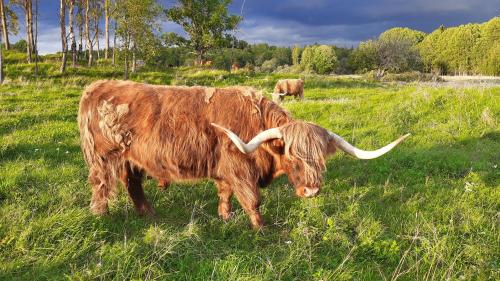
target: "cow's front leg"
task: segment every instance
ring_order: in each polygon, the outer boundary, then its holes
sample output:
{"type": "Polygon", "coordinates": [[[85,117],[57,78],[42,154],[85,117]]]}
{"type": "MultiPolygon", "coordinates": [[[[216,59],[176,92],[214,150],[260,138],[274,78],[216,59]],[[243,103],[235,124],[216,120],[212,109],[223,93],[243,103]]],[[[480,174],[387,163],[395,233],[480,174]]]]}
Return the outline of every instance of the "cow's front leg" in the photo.
{"type": "Polygon", "coordinates": [[[233,192],[230,185],[226,182],[222,181],[216,181],[216,183],[218,191],[219,201],[218,210],[218,214],[222,219],[226,221],[230,219],[232,215],[231,210],[232,206],[231,205],[231,198],[233,194],[233,192]]]}
{"type": "Polygon", "coordinates": [[[244,184],[242,185],[236,186],[233,188],[237,198],[240,204],[245,211],[249,217],[253,228],[256,229],[261,229],[263,225],[263,220],[261,215],[259,211],[260,201],[260,195],[258,187],[254,184],[253,186],[244,184]]]}

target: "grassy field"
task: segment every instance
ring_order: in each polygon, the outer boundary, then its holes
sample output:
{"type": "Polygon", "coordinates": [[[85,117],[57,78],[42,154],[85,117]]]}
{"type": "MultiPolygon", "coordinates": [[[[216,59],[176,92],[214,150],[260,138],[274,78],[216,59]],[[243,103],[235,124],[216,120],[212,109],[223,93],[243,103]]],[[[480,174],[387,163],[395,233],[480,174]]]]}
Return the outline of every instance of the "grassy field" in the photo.
{"type": "MultiPolygon", "coordinates": [[[[110,214],[97,218],[89,212],[91,190],[86,180],[87,172],[80,149],[76,117],[79,98],[84,85],[101,77],[118,78],[122,75],[111,70],[79,71],[65,76],[55,75],[55,66],[42,64],[41,75],[52,76],[36,81],[24,77],[33,70],[27,65],[8,66],[9,84],[0,86],[0,280],[392,280],[498,280],[500,276],[500,241],[499,237],[500,187],[500,87],[480,88],[435,87],[416,84],[385,84],[333,77],[307,76],[304,102],[287,101],[284,105],[296,118],[314,122],[343,136],[358,147],[367,149],[376,148],[407,132],[413,136],[386,156],[372,161],[355,160],[341,153],[329,160],[321,195],[311,199],[298,199],[284,177],[263,190],[262,212],[267,225],[261,233],[250,230],[248,218],[234,200],[236,216],[226,224],[217,217],[217,194],[212,182],[173,185],[165,191],[157,190],[155,181],[146,181],[146,193],[158,213],[155,218],[139,218],[123,189],[111,205],[110,214]]],[[[217,85],[246,84],[270,92],[276,79],[288,76],[179,69],[164,73],[151,72],[134,75],[134,80],[160,84],[217,85]]]]}

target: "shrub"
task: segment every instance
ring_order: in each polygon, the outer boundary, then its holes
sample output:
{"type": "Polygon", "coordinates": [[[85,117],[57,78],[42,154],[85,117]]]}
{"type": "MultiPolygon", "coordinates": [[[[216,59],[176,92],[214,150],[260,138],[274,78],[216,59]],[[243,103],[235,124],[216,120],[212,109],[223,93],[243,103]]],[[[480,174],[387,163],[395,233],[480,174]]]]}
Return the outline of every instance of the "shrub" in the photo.
{"type": "Polygon", "coordinates": [[[300,63],[302,69],[306,71],[310,71],[313,70],[313,64],[314,50],[314,46],[306,46],[303,51],[300,63]]]}
{"type": "Polygon", "coordinates": [[[261,72],[272,72],[276,69],[278,65],[278,61],[276,58],[272,58],[272,59],[264,61],[261,66],[260,69],[261,72]]]}
{"type": "Polygon", "coordinates": [[[321,45],[314,48],[313,57],[313,67],[315,71],[319,74],[324,74],[332,72],[336,68],[337,64],[337,58],[333,50],[330,46],[325,45],[321,45]]]}
{"type": "Polygon", "coordinates": [[[372,40],[369,40],[365,42],[361,42],[358,48],[353,51],[349,57],[348,62],[350,68],[354,70],[355,73],[365,73],[377,68],[378,63],[378,59],[376,42],[372,40]]]}
{"type": "Polygon", "coordinates": [[[26,40],[22,39],[11,45],[11,49],[20,52],[26,52],[27,50],[27,44],[26,40]]]}
{"type": "Polygon", "coordinates": [[[410,71],[412,72],[394,73],[388,73],[381,77],[379,81],[386,82],[435,82],[442,81],[442,79],[438,76],[434,74],[428,73],[422,73],[418,71],[410,71]]]}
{"type": "Polygon", "coordinates": [[[417,48],[414,46],[412,41],[408,39],[399,39],[389,38],[387,39],[379,39],[377,43],[377,49],[379,65],[379,68],[394,72],[402,72],[412,70],[418,70],[422,69],[422,60],[417,48]]]}
{"type": "Polygon", "coordinates": [[[284,66],[278,66],[276,69],[273,73],[293,74],[298,74],[302,72],[302,70],[299,65],[291,65],[293,66],[286,65],[282,65],[284,66]]]}
{"type": "Polygon", "coordinates": [[[273,59],[274,57],[277,61],[277,65],[290,65],[291,63],[291,50],[288,48],[281,47],[277,47],[273,54],[273,59]]]}
{"type": "Polygon", "coordinates": [[[25,63],[27,60],[27,54],[24,52],[20,52],[16,49],[13,49],[9,50],[4,50],[4,62],[7,63],[13,64],[14,63],[25,63]]]}

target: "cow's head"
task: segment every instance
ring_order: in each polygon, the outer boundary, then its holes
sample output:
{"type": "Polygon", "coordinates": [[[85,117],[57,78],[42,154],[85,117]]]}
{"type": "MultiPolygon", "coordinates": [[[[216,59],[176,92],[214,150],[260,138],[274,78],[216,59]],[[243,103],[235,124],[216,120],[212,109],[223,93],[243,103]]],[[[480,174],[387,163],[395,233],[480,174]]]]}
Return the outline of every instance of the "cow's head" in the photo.
{"type": "Polygon", "coordinates": [[[360,159],[372,159],[381,156],[390,150],[410,135],[408,134],[401,137],[395,141],[380,149],[373,151],[367,151],[361,150],[353,146],[337,135],[323,128],[311,123],[299,121],[295,121],[279,127],[266,130],[260,133],[256,136],[248,143],[243,142],[238,136],[229,130],[213,123],[212,125],[224,131],[242,153],[248,154],[253,152],[261,145],[265,143],[275,156],[279,158],[280,166],[283,172],[287,174],[290,181],[295,187],[296,194],[301,197],[311,197],[317,194],[320,190],[327,157],[335,152],[338,148],[360,159]]]}

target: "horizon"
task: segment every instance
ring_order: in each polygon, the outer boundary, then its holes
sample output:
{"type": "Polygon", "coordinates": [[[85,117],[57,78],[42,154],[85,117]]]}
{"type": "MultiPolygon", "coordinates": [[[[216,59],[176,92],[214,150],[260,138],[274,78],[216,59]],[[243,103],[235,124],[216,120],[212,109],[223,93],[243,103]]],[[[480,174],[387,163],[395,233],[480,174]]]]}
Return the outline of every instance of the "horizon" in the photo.
{"type": "MultiPolygon", "coordinates": [[[[313,0],[306,3],[295,0],[286,0],[279,3],[262,1],[236,0],[230,5],[230,13],[243,16],[243,20],[235,33],[236,37],[251,44],[265,43],[276,46],[285,46],[319,44],[325,44],[348,48],[357,46],[360,42],[375,38],[385,30],[395,27],[405,27],[429,33],[441,26],[449,27],[472,23],[482,23],[500,15],[500,6],[492,0],[481,0],[472,2],[465,0],[456,1],[448,0],[429,4],[430,0],[420,0],[407,3],[397,0],[385,0],[373,2],[364,0],[357,0],[346,3],[339,1],[313,0]]],[[[59,19],[59,1],[47,0],[40,0],[39,5],[39,25],[38,38],[39,54],[45,54],[55,53],[61,50],[59,19]]],[[[185,33],[179,25],[164,19],[161,23],[161,32],[173,32],[185,36],[185,33]]],[[[17,7],[20,26],[18,35],[12,36],[12,43],[25,38],[24,21],[24,16],[17,7]]],[[[159,0],[163,7],[167,8],[173,5],[174,1],[170,0],[159,0]]],[[[100,44],[104,42],[104,37],[100,36],[100,44]]],[[[102,19],[101,26],[105,25],[102,19]]]]}

